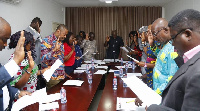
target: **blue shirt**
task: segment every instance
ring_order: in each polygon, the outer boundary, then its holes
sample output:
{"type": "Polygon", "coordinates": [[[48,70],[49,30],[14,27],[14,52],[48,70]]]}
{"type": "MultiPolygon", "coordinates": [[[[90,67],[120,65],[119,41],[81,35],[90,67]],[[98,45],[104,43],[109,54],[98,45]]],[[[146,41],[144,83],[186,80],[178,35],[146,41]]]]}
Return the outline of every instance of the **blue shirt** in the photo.
{"type": "MultiPolygon", "coordinates": [[[[78,57],[81,57],[82,55],[82,51],[79,45],[75,45],[75,49],[76,55],[74,56],[78,57]]],[[[76,58],[75,60],[75,64],[74,62],[73,68],[76,69],[76,68],[81,66],[82,60],[82,58],[78,60],[76,58]]]]}

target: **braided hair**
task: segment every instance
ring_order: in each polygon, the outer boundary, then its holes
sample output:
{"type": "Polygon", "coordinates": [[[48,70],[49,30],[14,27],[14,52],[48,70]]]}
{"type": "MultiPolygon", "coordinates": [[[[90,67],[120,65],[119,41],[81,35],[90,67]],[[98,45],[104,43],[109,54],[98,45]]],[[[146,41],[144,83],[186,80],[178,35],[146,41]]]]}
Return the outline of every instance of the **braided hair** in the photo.
{"type": "MultiPolygon", "coordinates": [[[[34,39],[32,34],[26,31],[24,31],[25,40],[24,45],[24,47],[30,43],[30,47],[32,47],[30,49],[33,60],[35,60],[36,56],[35,51],[36,53],[35,48],[35,44],[34,39]]],[[[16,48],[18,41],[21,35],[21,31],[16,32],[15,34],[11,35],[10,39],[9,48],[11,49],[14,48],[12,49],[16,48]]],[[[27,57],[27,52],[28,52],[25,47],[24,49],[25,53],[25,60],[27,57]]]]}

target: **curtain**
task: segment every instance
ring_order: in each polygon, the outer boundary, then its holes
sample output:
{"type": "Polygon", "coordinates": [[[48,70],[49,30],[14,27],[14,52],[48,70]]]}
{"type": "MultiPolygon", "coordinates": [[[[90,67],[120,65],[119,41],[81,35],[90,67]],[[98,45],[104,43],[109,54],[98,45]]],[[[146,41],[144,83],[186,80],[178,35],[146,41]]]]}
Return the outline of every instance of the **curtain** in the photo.
{"type": "MultiPolygon", "coordinates": [[[[106,47],[105,49],[104,44],[106,37],[106,36],[110,36],[112,30],[117,30],[118,36],[121,36],[123,39],[125,45],[127,39],[129,43],[131,41],[130,40],[128,36],[130,31],[137,30],[142,26],[146,26],[150,24],[156,19],[161,17],[162,15],[162,7],[147,7],[139,6],[137,7],[66,7],[65,16],[65,22],[69,29],[69,31],[73,32],[76,36],[80,31],[85,31],[86,33],[93,32],[95,33],[95,39],[97,42],[97,46],[98,52],[101,54],[97,55],[96,54],[96,59],[104,59],[104,58],[106,54],[106,47]]],[[[126,59],[125,54],[121,55],[126,59]]]]}

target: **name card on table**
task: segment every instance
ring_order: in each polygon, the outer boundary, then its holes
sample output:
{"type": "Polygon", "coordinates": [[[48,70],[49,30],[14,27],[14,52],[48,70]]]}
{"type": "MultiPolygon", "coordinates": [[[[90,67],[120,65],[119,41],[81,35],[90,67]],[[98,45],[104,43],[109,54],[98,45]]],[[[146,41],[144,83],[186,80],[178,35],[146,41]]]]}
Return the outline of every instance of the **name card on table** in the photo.
{"type": "Polygon", "coordinates": [[[143,104],[147,104],[145,105],[150,106],[151,104],[155,104],[159,105],[161,103],[161,99],[162,99],[160,95],[155,92],[155,91],[150,88],[143,82],[137,77],[135,76],[131,76],[133,77],[126,78],[122,78],[122,79],[127,85],[138,97],[139,98],[143,101],[143,104]]]}

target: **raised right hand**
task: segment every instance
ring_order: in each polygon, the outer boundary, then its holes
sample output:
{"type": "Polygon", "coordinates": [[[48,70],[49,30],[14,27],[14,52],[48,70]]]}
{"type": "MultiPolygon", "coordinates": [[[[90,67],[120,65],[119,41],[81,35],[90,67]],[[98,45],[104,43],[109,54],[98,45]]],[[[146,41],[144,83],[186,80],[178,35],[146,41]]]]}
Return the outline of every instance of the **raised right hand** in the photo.
{"type": "Polygon", "coordinates": [[[18,41],[17,45],[15,49],[14,56],[13,60],[18,64],[20,64],[24,58],[25,54],[24,49],[24,41],[25,43],[24,31],[21,31],[21,35],[18,41]]]}
{"type": "Polygon", "coordinates": [[[59,43],[59,37],[56,42],[55,47],[53,50],[54,51],[56,51],[60,49],[61,45],[61,43],[59,43]]]}
{"type": "Polygon", "coordinates": [[[87,32],[86,37],[86,38],[84,39],[89,40],[89,36],[87,32]]]}
{"type": "Polygon", "coordinates": [[[31,51],[28,51],[27,55],[28,55],[29,68],[32,70],[34,67],[34,63],[33,59],[31,55],[31,51]]]}
{"type": "Polygon", "coordinates": [[[153,45],[154,39],[153,41],[153,36],[151,30],[148,30],[148,34],[147,32],[148,37],[148,41],[151,46],[153,45]]]}
{"type": "Polygon", "coordinates": [[[110,39],[110,37],[108,35],[106,38],[107,43],[110,39]]]}
{"type": "Polygon", "coordinates": [[[142,106],[142,102],[143,103],[138,97],[135,99],[135,105],[138,106],[142,106]]]}

